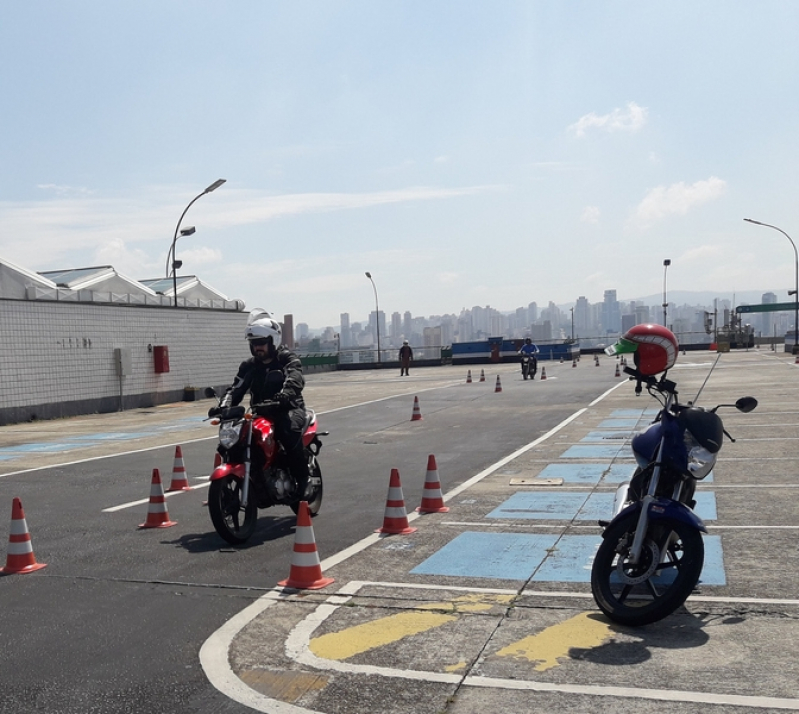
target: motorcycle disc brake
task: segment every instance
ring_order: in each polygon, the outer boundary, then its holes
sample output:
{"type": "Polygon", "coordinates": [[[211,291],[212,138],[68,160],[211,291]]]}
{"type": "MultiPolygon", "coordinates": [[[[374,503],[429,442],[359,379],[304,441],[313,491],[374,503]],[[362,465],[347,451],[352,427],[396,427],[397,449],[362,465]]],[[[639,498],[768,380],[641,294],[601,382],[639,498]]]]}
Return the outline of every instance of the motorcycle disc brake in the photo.
{"type": "Polygon", "coordinates": [[[657,569],[660,559],[660,550],[656,544],[651,540],[647,540],[642,547],[641,560],[637,565],[630,564],[623,555],[620,555],[615,568],[618,576],[621,582],[628,585],[637,585],[650,579],[657,569]]]}

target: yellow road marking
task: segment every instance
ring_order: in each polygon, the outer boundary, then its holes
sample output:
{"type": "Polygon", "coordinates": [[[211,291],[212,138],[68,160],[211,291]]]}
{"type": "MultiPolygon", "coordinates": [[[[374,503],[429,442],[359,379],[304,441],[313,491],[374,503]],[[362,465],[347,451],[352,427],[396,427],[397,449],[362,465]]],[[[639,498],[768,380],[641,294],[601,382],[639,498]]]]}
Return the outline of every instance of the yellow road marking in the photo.
{"type": "Polygon", "coordinates": [[[496,655],[525,659],[538,664],[533,668],[537,671],[544,671],[559,665],[559,659],[568,657],[570,648],[588,648],[600,646],[614,634],[609,624],[599,619],[596,613],[584,612],[563,622],[548,628],[537,634],[522,639],[498,651],[496,655]]]}
{"type": "Polygon", "coordinates": [[[512,599],[512,595],[492,595],[468,594],[447,602],[425,604],[412,611],[400,613],[348,628],[339,632],[329,633],[312,639],[308,645],[312,653],[321,658],[336,660],[344,660],[375,648],[396,642],[405,637],[418,634],[456,620],[458,612],[477,612],[489,610],[497,604],[507,605],[512,599]]]}

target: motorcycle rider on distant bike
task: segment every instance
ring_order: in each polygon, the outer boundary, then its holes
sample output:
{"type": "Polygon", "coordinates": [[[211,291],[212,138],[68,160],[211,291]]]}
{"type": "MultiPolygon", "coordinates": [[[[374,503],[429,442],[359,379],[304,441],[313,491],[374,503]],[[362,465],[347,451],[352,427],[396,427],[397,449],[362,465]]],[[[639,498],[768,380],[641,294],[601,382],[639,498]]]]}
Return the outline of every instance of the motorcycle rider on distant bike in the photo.
{"type": "Polygon", "coordinates": [[[276,437],[286,453],[289,471],[296,484],[293,501],[303,500],[309,480],[309,471],[302,439],[303,429],[306,419],[306,412],[303,396],[304,380],[301,361],[295,353],[281,343],[281,326],[264,309],[256,308],[250,314],[245,332],[253,357],[241,363],[232,386],[226,392],[219,406],[209,410],[209,416],[215,416],[227,407],[238,405],[249,391],[255,412],[259,403],[271,401],[279,403],[277,409],[272,408],[265,414],[273,421],[276,437]]]}
{"type": "Polygon", "coordinates": [[[540,352],[538,348],[529,337],[525,339],[525,343],[518,352],[521,357],[523,363],[524,356],[529,355],[532,361],[532,369],[529,371],[534,375],[537,370],[537,359],[536,355],[540,352]]]}

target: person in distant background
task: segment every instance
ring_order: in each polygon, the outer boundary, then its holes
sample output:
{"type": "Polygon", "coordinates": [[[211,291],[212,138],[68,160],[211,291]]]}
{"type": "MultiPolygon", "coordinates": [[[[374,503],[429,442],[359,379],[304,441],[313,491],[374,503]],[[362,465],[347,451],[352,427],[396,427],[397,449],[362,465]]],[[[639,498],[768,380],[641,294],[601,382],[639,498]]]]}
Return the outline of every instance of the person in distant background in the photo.
{"type": "Polygon", "coordinates": [[[399,358],[401,365],[401,370],[400,375],[409,376],[409,365],[413,358],[413,351],[409,344],[408,340],[404,340],[402,346],[399,351],[399,358]]]}

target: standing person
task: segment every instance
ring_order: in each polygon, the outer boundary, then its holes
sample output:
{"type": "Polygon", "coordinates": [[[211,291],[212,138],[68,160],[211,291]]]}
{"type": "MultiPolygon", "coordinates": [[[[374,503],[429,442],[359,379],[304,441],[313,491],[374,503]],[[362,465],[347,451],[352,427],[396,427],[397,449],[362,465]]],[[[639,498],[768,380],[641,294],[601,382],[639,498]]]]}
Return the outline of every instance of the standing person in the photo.
{"type": "Polygon", "coordinates": [[[400,375],[409,376],[409,367],[410,363],[413,359],[413,351],[409,344],[409,340],[404,340],[402,346],[399,351],[399,358],[401,365],[401,370],[400,375]]]}
{"type": "Polygon", "coordinates": [[[289,470],[295,482],[294,500],[303,500],[309,479],[309,471],[302,440],[302,436],[306,413],[302,391],[304,387],[304,379],[301,362],[297,355],[281,343],[281,326],[264,309],[256,308],[250,314],[244,335],[249,342],[252,357],[241,363],[233,384],[227,391],[218,408],[222,409],[239,404],[249,391],[252,406],[269,400],[279,403],[279,408],[268,413],[275,426],[275,436],[286,452],[289,470]]]}

